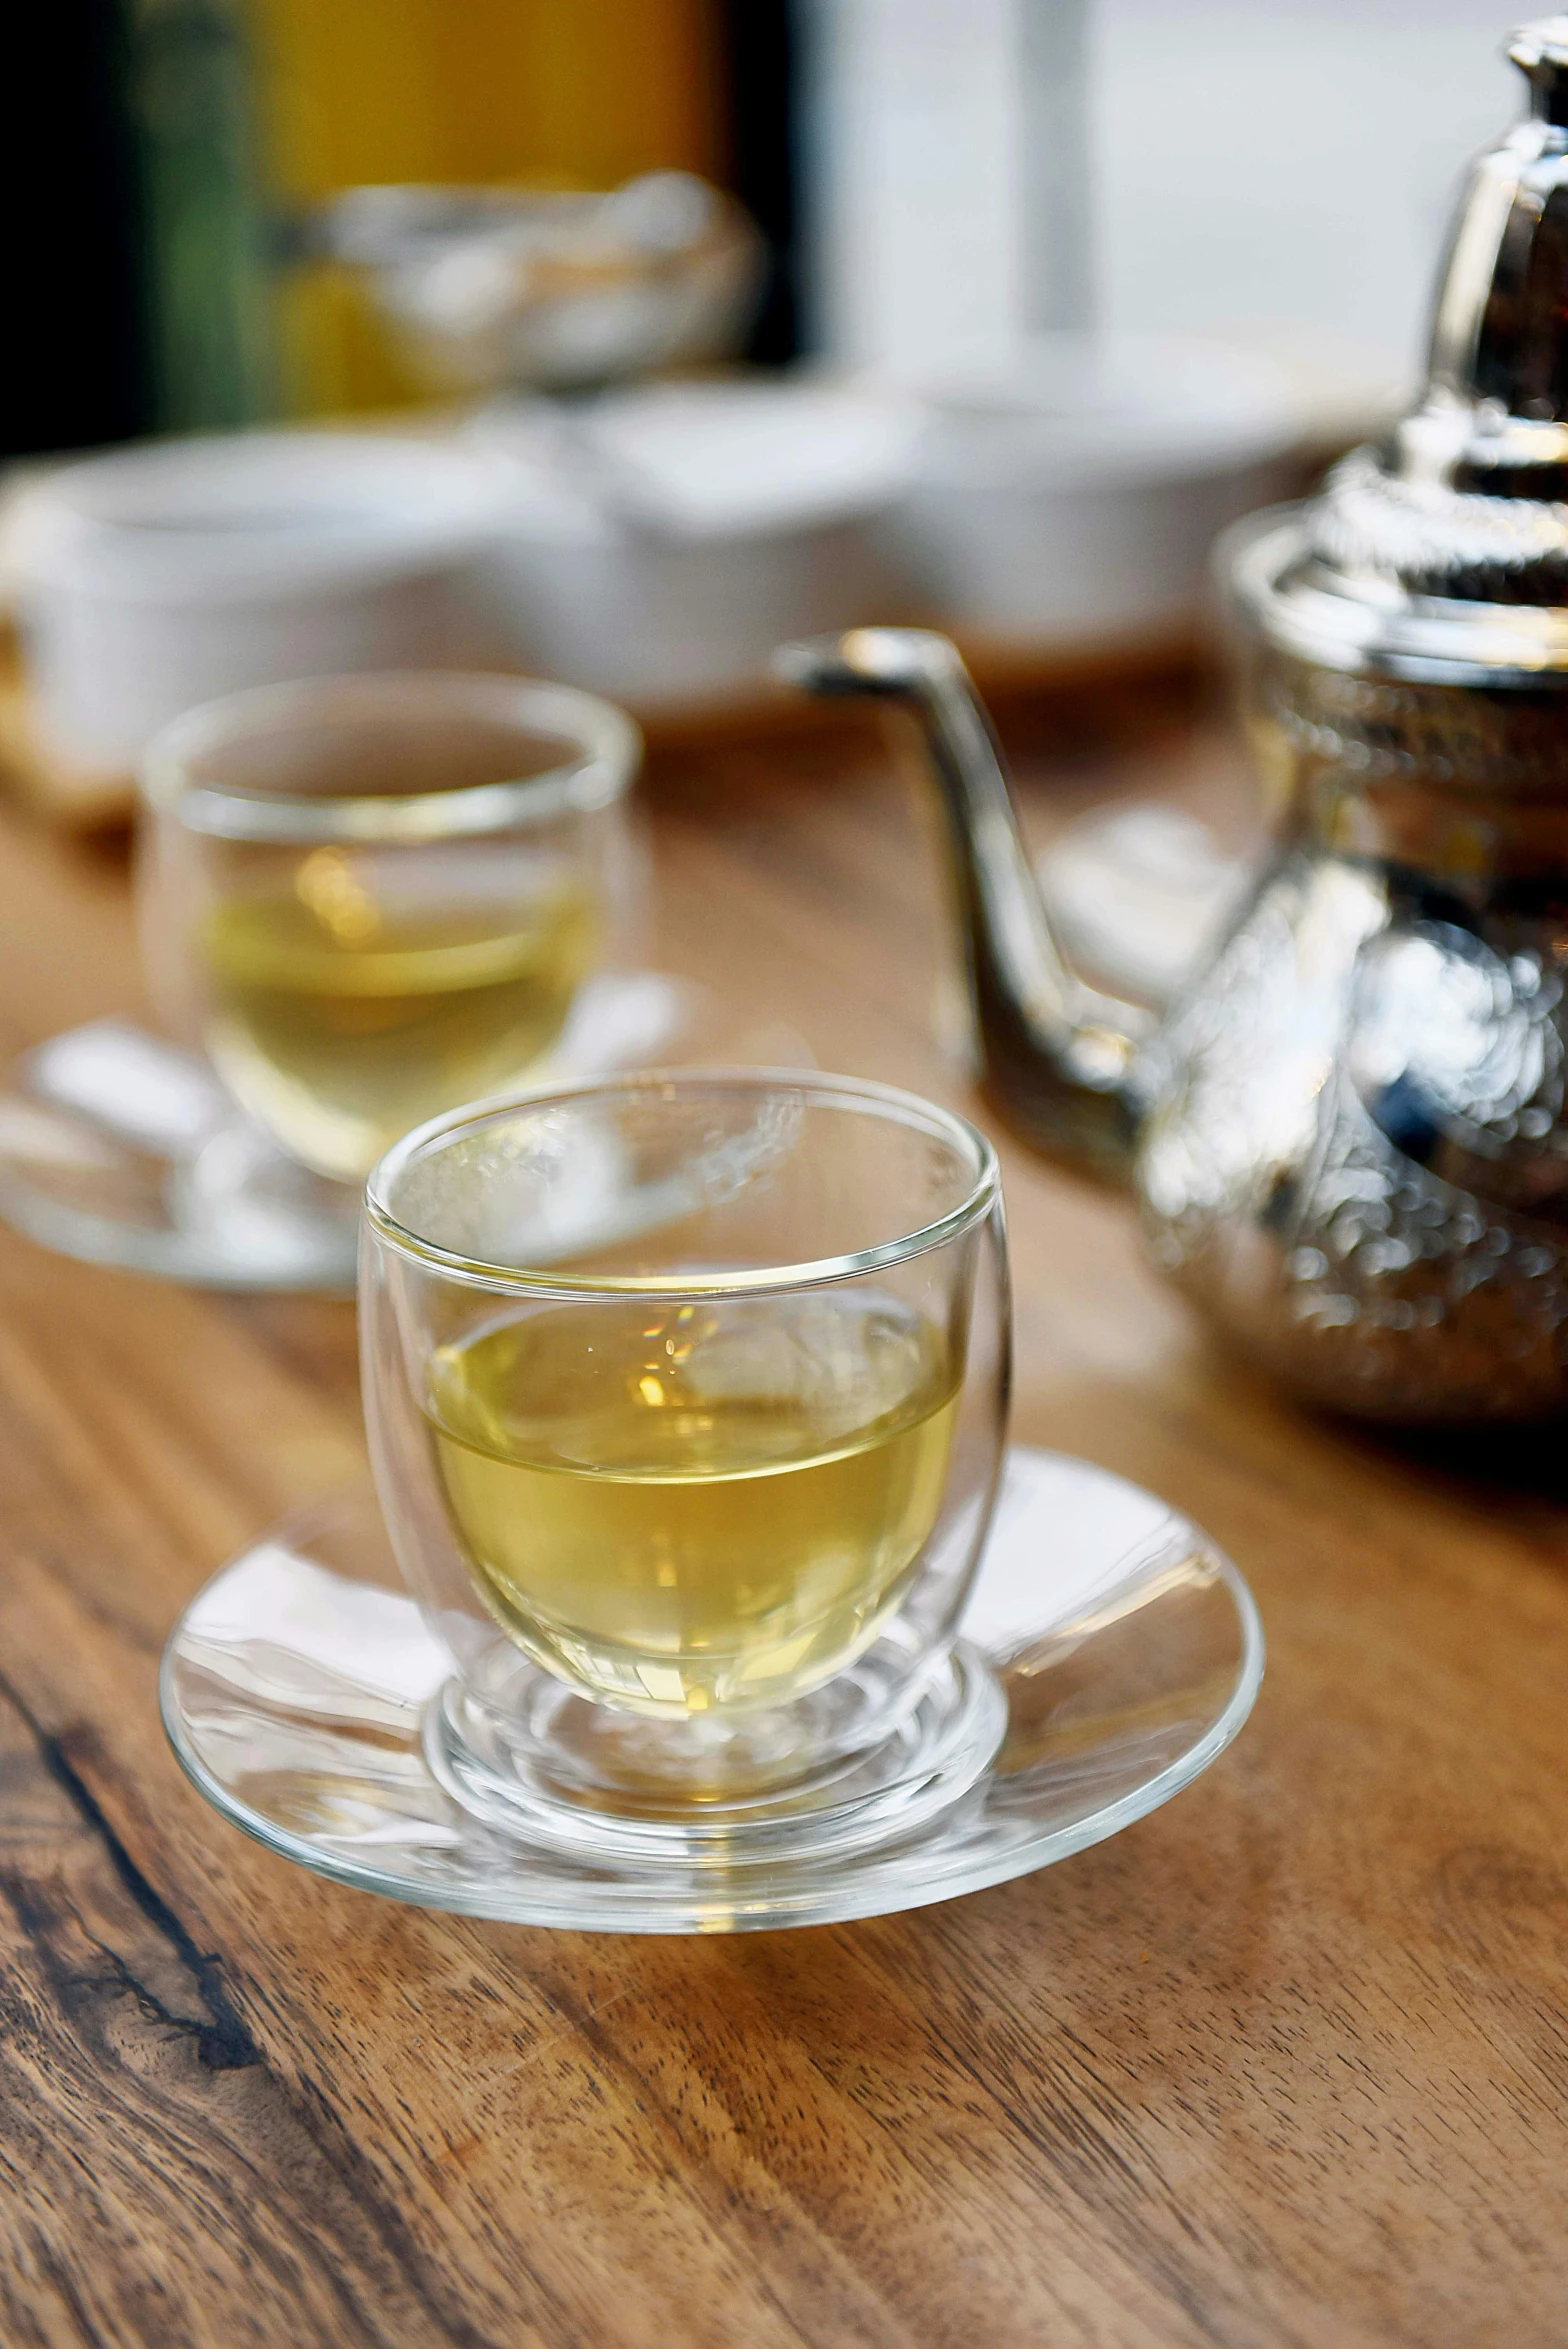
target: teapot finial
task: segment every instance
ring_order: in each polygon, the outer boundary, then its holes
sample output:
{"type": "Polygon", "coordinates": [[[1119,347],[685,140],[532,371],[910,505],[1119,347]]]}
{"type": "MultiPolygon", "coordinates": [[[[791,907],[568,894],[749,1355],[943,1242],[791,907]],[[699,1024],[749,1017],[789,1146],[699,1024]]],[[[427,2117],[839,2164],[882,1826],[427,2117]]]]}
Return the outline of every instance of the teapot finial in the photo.
{"type": "MultiPolygon", "coordinates": [[[[1435,308],[1429,392],[1479,411],[1483,437],[1499,440],[1504,419],[1536,424],[1568,421],[1568,345],[1561,295],[1568,264],[1568,14],[1523,27],[1509,42],[1508,54],[1531,84],[1532,112],[1473,164],[1449,243],[1435,308]]],[[[1456,421],[1454,456],[1463,466],[1464,442],[1475,436],[1456,421]]],[[[1523,481],[1503,494],[1532,493],[1523,481]]]]}
{"type": "Polygon", "coordinates": [[[1235,598],[1262,638],[1290,657],[1364,676],[1531,690],[1568,680],[1568,166],[1568,14],[1530,24],[1512,37],[1508,53],[1531,82],[1533,110],[1472,163],[1446,249],[1435,301],[1427,379],[1414,405],[1383,437],[1339,461],[1320,495],[1292,514],[1263,518],[1230,546],[1227,565],[1235,598]]]}
{"type": "Polygon", "coordinates": [[[1536,119],[1568,129],[1568,15],[1561,14],[1523,26],[1509,40],[1508,57],[1523,70],[1532,85],[1532,111],[1536,119]]]}

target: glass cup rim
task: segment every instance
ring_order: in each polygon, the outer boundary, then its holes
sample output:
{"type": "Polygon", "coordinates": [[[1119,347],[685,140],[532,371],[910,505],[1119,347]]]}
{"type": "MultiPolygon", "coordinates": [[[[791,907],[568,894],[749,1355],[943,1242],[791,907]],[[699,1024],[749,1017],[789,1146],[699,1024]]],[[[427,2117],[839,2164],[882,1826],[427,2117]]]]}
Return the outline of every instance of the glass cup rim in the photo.
{"type": "Polygon", "coordinates": [[[577,688],[501,672],[391,670],[352,673],[253,687],[197,704],[158,730],[143,753],[140,782],[146,805],[205,836],[292,846],[360,842],[415,843],[515,831],[567,814],[601,811],[623,798],[635,777],[642,753],[642,733],[623,709],[577,688]],[[414,715],[442,704],[573,745],[576,753],[544,771],[510,779],[403,795],[315,795],[249,791],[201,780],[194,768],[203,756],[224,744],[312,714],[361,705],[365,716],[397,716],[400,702],[414,715]]]}
{"type": "Polygon", "coordinates": [[[943,1246],[983,1219],[1000,1195],[1000,1167],[993,1144],[969,1119],[904,1088],[825,1072],[777,1068],[722,1067],[621,1072],[493,1097],[435,1117],[398,1139],[373,1168],[364,1188],[364,1220],[369,1229],[399,1254],[458,1283],[501,1293],[564,1299],[738,1297],[826,1286],[901,1263],[943,1246]],[[393,1214],[387,1198],[404,1168],[427,1147],[467,1127],[477,1127],[514,1112],[599,1096],[680,1090],[787,1091],[832,1108],[854,1108],[948,1141],[974,1169],[966,1195],[940,1217],[883,1242],[838,1256],[724,1272],[587,1275],[495,1264],[465,1256],[413,1232],[393,1214]]]}

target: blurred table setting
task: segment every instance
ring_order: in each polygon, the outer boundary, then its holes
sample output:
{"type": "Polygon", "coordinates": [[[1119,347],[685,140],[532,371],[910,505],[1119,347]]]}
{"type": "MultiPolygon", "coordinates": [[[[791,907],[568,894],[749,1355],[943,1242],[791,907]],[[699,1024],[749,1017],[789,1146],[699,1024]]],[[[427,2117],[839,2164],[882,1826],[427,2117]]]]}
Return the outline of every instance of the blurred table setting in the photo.
{"type": "Polygon", "coordinates": [[[1105,344],[1067,336],[1030,345],[1013,361],[925,387],[858,378],[691,378],[569,401],[510,396],[444,428],[252,433],[161,444],[66,465],[12,491],[0,546],[19,633],[19,695],[11,713],[15,765],[47,809],[92,821],[116,811],[150,734],[187,707],[243,687],[377,666],[494,666],[550,676],[625,700],[639,716],[693,718],[768,695],[767,656],[783,640],[870,620],[925,619],[956,629],[977,654],[1049,669],[1087,658],[1131,662],[1194,638],[1207,603],[1206,553],[1218,528],[1257,503],[1297,444],[1299,417],[1280,371],[1195,345],[1105,344]]]}

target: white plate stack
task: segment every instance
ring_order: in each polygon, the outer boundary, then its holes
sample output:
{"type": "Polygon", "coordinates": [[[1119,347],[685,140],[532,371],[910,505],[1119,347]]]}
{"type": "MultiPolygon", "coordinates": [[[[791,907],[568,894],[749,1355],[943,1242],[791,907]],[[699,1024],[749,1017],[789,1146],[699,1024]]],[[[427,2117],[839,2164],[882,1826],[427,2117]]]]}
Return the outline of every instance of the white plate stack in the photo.
{"type": "Polygon", "coordinates": [[[2,557],[19,611],[39,750],[79,775],[128,773],[152,731],[191,704],[250,685],[371,668],[498,665],[553,676],[653,711],[743,697],[761,685],[771,649],[786,638],[868,622],[925,619],[983,645],[1038,652],[1126,647],[1191,622],[1201,602],[1208,549],[1219,528],[1267,492],[1269,470],[1300,429],[1288,381],[1265,362],[1213,346],[1135,338],[1048,336],[920,382],[800,376],[657,383],[581,401],[501,402],[445,433],[280,431],[151,445],[61,466],[12,498],[2,557]]]}
{"type": "Polygon", "coordinates": [[[492,656],[495,647],[479,596],[484,554],[496,532],[492,469],[451,442],[332,432],[273,432],[157,443],[78,461],[43,477],[11,501],[3,560],[20,621],[38,750],[76,775],[116,777],[133,770],[150,735],[191,705],[249,686],[369,669],[440,666],[492,656]]]}

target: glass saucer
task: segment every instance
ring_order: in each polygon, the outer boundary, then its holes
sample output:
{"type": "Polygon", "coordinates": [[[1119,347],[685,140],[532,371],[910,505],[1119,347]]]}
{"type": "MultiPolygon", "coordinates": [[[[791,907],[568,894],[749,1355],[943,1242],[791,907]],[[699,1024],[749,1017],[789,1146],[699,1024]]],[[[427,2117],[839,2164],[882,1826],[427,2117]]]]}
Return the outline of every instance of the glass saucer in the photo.
{"type": "Polygon", "coordinates": [[[447,1793],[426,1757],[452,1675],[451,1658],[404,1591],[369,1486],[339,1494],[257,1542],[222,1570],[188,1606],[165,1650],[160,1693],[166,1730],[185,1771],[219,1811],[271,1849],[333,1879],[421,1905],[512,1922],[570,1928],[652,1932],[733,1931],[846,1920],[936,1902],[1035,1870],[1115,1833],[1178,1793],[1224,1749],[1249,1715],[1263,1672],[1263,1634],[1243,1578],[1201,1531],[1149,1494],[1099,1468],[1061,1455],[1015,1448],[957,1652],[963,1671],[992,1678],[1007,1708],[1004,1734],[990,1766],[891,1840],[789,1850],[740,1863],[588,1855],[486,1824],[447,1793]]]}
{"type": "MultiPolygon", "coordinates": [[[[127,1022],[109,1018],[60,1034],[23,1057],[0,1096],[0,1217],[42,1245],[78,1259],[222,1290],[352,1292],[355,1281],[360,1190],[317,1177],[288,1158],[259,1129],[244,1120],[203,1061],[127,1022]]],[[[656,1063],[729,1060],[811,1065],[811,1055],[793,1034],[735,1035],[707,990],[660,973],[603,975],[585,987],[556,1049],[536,1073],[542,1083],[656,1063]]]]}

